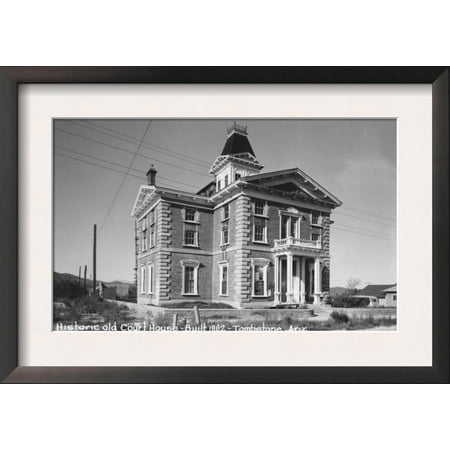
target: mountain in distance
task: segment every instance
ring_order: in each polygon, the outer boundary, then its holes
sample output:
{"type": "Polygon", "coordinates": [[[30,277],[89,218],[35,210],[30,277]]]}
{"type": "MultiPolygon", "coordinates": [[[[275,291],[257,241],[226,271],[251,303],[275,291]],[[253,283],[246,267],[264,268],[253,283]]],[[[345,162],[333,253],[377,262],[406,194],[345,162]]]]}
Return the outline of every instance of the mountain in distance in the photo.
{"type": "MultiPolygon", "coordinates": [[[[53,271],[53,276],[54,298],[74,298],[80,296],[80,291],[79,280],[78,276],[68,273],[60,273],[53,271]]],[[[122,281],[105,282],[101,280],[96,281],[107,284],[111,284],[122,285],[128,286],[132,291],[135,287],[135,284],[133,283],[122,281]]],[[[88,289],[93,287],[93,281],[89,279],[86,279],[86,284],[88,289]]],[[[84,273],[81,278],[81,286],[83,286],[84,280],[84,273]]]]}

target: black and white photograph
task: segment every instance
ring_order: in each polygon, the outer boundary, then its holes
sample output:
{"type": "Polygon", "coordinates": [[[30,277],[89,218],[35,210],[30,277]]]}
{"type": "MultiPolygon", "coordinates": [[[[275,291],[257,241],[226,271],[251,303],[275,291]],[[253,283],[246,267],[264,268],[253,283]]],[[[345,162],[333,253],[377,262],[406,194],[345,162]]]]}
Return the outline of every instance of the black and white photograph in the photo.
{"type": "Polygon", "coordinates": [[[397,331],[397,275],[396,212],[397,204],[396,123],[394,119],[261,119],[233,118],[171,119],[152,118],[128,119],[69,118],[53,120],[54,231],[53,256],[53,327],[54,331],[224,332],[397,331]]]}

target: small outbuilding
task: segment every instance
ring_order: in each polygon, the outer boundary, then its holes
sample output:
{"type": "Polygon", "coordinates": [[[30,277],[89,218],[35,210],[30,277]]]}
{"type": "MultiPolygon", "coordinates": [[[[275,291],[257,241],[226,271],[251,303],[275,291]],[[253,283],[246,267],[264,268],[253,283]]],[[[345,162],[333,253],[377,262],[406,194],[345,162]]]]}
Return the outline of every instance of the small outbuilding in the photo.
{"type": "Polygon", "coordinates": [[[392,307],[396,307],[397,305],[397,285],[394,285],[387,288],[382,291],[385,293],[385,297],[382,299],[380,299],[380,306],[392,307]]]}
{"type": "Polygon", "coordinates": [[[387,306],[391,307],[396,305],[396,285],[386,284],[369,284],[361,290],[356,294],[350,297],[367,299],[369,308],[370,307],[387,306]]]}

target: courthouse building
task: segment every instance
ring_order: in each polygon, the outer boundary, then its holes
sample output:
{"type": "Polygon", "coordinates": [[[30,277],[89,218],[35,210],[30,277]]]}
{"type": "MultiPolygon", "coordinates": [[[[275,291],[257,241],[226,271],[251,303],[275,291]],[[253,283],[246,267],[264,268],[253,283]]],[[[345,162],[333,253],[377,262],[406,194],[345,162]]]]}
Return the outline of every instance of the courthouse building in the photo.
{"type": "Polygon", "coordinates": [[[262,172],[263,166],[257,159],[248,137],[247,128],[235,123],[227,131],[227,139],[221,153],[215,160],[210,170],[215,179],[196,193],[158,186],[155,168],[151,167],[147,174],[148,184],[140,187],[131,215],[136,220],[136,263],[139,303],[161,305],[178,302],[195,301],[228,303],[239,308],[285,304],[320,303],[329,293],[330,271],[330,217],[332,210],[343,203],[299,168],[262,172]]]}

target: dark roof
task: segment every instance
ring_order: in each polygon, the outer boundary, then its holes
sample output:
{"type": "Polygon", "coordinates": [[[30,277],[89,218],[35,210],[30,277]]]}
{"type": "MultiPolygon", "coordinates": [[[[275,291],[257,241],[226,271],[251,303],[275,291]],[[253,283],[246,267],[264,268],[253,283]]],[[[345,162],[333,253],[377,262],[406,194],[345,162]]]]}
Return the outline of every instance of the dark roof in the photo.
{"type": "Polygon", "coordinates": [[[212,181],[210,182],[199,190],[196,194],[196,195],[200,195],[205,192],[209,190],[210,188],[215,187],[215,181],[212,181]]]}
{"type": "Polygon", "coordinates": [[[391,284],[376,284],[371,285],[367,285],[366,287],[359,291],[355,295],[359,296],[360,295],[364,295],[378,297],[378,298],[385,297],[385,293],[383,291],[388,288],[389,288],[393,285],[391,284]]]}
{"type": "Polygon", "coordinates": [[[383,292],[390,293],[396,293],[397,291],[397,285],[393,285],[388,288],[383,290],[385,291],[383,292]]]}
{"type": "Polygon", "coordinates": [[[249,153],[253,156],[256,157],[249,141],[248,137],[237,133],[232,133],[228,138],[222,151],[221,155],[233,155],[243,153],[249,153]]]}

